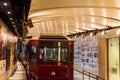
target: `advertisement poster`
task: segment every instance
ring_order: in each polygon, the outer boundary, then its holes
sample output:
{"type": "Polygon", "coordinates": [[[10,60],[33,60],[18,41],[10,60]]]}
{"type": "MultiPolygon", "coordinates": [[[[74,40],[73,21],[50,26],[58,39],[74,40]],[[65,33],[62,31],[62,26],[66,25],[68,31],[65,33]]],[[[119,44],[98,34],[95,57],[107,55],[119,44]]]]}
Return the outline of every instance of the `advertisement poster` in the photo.
{"type": "Polygon", "coordinates": [[[0,19],[0,59],[3,60],[1,59],[6,59],[6,51],[7,39],[6,41],[7,35],[7,28],[6,30],[5,25],[0,19]]]}
{"type": "Polygon", "coordinates": [[[9,43],[6,47],[6,71],[8,71],[10,67],[10,47],[9,43]]]}
{"type": "Polygon", "coordinates": [[[2,41],[1,30],[1,23],[0,26],[0,61],[2,57],[2,41]]]}
{"type": "Polygon", "coordinates": [[[97,36],[89,37],[89,36],[84,38],[80,38],[80,37],[73,40],[75,41],[74,44],[74,63],[77,64],[81,65],[81,67],[85,68],[94,69],[98,70],[98,40],[97,36]]]}

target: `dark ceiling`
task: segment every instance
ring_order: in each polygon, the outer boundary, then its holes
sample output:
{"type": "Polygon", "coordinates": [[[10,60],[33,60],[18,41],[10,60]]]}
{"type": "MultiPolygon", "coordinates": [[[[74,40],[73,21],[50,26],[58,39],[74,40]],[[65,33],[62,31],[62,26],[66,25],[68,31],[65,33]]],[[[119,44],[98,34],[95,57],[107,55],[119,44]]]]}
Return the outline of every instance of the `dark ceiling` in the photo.
{"type": "Polygon", "coordinates": [[[27,20],[28,15],[30,6],[31,0],[0,0],[0,19],[4,20],[3,21],[8,27],[11,31],[12,32],[16,35],[22,37],[23,33],[22,22],[27,20]],[[6,3],[7,3],[7,5],[3,4],[6,3]],[[9,12],[11,13],[8,13],[9,12]]]}

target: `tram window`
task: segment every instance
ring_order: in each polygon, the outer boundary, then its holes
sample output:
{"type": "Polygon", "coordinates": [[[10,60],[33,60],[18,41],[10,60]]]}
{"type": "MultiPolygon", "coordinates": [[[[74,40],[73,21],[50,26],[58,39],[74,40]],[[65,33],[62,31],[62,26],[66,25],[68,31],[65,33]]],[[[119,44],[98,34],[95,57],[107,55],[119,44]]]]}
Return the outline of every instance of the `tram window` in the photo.
{"type": "Polygon", "coordinates": [[[47,43],[43,42],[40,42],[40,46],[39,53],[40,51],[39,58],[41,63],[41,61],[46,62],[58,62],[59,61],[58,57],[59,59],[59,55],[60,57],[60,62],[67,62],[67,42],[60,42],[60,44],[62,45],[58,46],[59,42],[45,42],[47,43]],[[59,54],[60,51],[60,55],[59,54]]]}
{"type": "Polygon", "coordinates": [[[67,52],[68,44],[67,42],[61,42],[61,62],[67,62],[67,56],[68,50],[67,52]]]}
{"type": "Polygon", "coordinates": [[[26,52],[26,45],[24,43],[22,46],[22,50],[25,54],[26,52]]]}
{"type": "Polygon", "coordinates": [[[35,44],[32,44],[31,47],[31,55],[30,56],[31,62],[36,62],[36,48],[35,44]]]}
{"type": "Polygon", "coordinates": [[[44,47],[46,48],[40,48],[40,53],[39,58],[45,61],[46,62],[53,61],[57,62],[58,54],[58,49],[56,48],[50,48],[44,47]]]}
{"type": "Polygon", "coordinates": [[[57,61],[58,57],[58,49],[56,48],[47,48],[46,51],[46,58],[45,56],[46,61],[57,61]]]}
{"type": "Polygon", "coordinates": [[[39,57],[40,59],[44,59],[44,48],[40,48],[40,53],[39,57]]]}
{"type": "Polygon", "coordinates": [[[63,62],[67,62],[67,48],[62,48],[61,51],[61,61],[63,62]]]}

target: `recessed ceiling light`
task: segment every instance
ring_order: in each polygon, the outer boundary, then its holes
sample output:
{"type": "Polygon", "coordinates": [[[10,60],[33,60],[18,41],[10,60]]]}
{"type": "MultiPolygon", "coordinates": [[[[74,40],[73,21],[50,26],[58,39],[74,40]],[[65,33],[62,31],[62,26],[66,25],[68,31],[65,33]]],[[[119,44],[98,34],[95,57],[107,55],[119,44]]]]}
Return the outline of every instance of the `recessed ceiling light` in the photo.
{"type": "Polygon", "coordinates": [[[11,12],[9,11],[6,13],[11,14],[11,12]]]}
{"type": "Polygon", "coordinates": [[[119,35],[120,33],[120,29],[118,29],[116,33],[117,34],[119,35]]]}
{"type": "Polygon", "coordinates": [[[2,4],[5,6],[9,5],[5,2],[2,4]]]}
{"type": "Polygon", "coordinates": [[[14,22],[11,23],[14,24],[14,22]]]}
{"type": "Polygon", "coordinates": [[[14,24],[13,27],[16,27],[14,24]]]}
{"type": "Polygon", "coordinates": [[[10,18],[11,21],[13,18],[10,18]]]}

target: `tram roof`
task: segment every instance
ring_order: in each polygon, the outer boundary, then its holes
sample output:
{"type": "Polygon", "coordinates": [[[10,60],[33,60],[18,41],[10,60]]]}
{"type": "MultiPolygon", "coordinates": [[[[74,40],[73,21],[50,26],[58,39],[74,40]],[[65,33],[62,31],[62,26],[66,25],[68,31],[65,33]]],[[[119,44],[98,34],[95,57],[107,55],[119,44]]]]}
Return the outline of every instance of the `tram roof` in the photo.
{"type": "Polygon", "coordinates": [[[43,35],[38,38],[42,40],[42,39],[46,40],[44,39],[49,40],[51,40],[49,39],[54,40],[71,40],[71,39],[65,36],[59,35],[43,35]]]}

